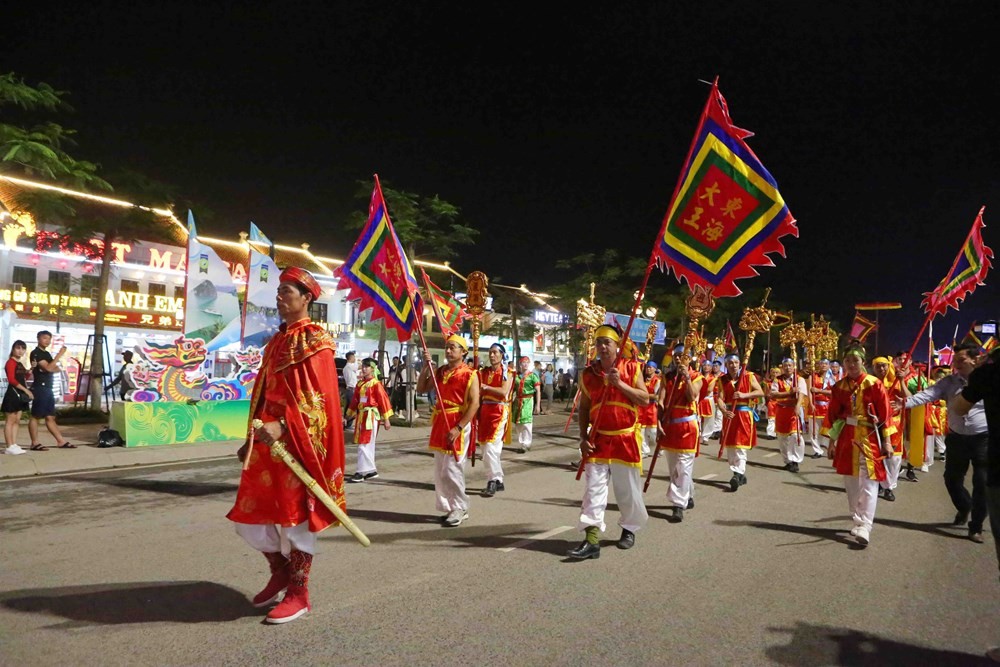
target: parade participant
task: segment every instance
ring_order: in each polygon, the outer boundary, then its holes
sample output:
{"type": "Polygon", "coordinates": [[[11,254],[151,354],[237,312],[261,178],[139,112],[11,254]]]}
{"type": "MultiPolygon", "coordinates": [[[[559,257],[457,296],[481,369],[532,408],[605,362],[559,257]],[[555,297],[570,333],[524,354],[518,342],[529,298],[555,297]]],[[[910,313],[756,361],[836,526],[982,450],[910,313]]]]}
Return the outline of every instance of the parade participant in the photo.
{"type": "Polygon", "coordinates": [[[37,346],[29,355],[33,376],[32,389],[34,396],[31,406],[28,428],[31,442],[30,449],[34,451],[45,451],[50,449],[40,443],[38,437],[38,421],[43,418],[47,430],[55,439],[58,449],[72,449],[77,447],[65,440],[56,422],[55,398],[53,392],[54,374],[62,371],[60,361],[68,350],[64,345],[53,359],[48,349],[52,341],[52,333],[44,330],[36,334],[37,346]]]}
{"type": "Polygon", "coordinates": [[[889,439],[890,450],[887,454],[884,462],[886,470],[886,479],[880,483],[879,497],[891,502],[895,500],[894,492],[897,487],[898,477],[902,467],[903,443],[901,402],[909,395],[901,379],[895,375],[895,367],[888,357],[877,357],[872,361],[873,375],[882,383],[889,398],[892,412],[891,425],[895,429],[889,439]]]}
{"type": "Polygon", "coordinates": [[[346,481],[350,483],[357,483],[378,477],[375,461],[375,446],[380,424],[382,429],[389,430],[391,426],[389,419],[393,414],[389,397],[378,376],[377,363],[373,358],[366,358],[361,363],[358,380],[347,411],[348,420],[357,417],[354,432],[354,444],[358,445],[357,464],[355,474],[346,481]]]}
{"type": "Polygon", "coordinates": [[[346,409],[350,402],[354,394],[359,374],[358,364],[356,358],[356,352],[350,351],[345,356],[346,362],[342,371],[345,387],[341,395],[341,400],[345,409],[346,427],[351,429],[353,418],[347,416],[346,409]]]}
{"type": "Polygon", "coordinates": [[[714,431],[715,421],[715,400],[714,393],[717,379],[717,375],[713,372],[713,364],[706,359],[701,365],[701,375],[703,379],[699,393],[698,402],[698,415],[700,419],[700,439],[702,445],[706,445],[714,431]]]}
{"type": "Polygon", "coordinates": [[[790,358],[783,358],[781,366],[781,374],[772,381],[770,398],[775,401],[775,428],[779,449],[785,462],[785,469],[794,473],[799,472],[799,466],[804,458],[805,445],[802,430],[802,425],[799,419],[799,406],[804,397],[808,396],[808,389],[805,379],[795,374],[795,362],[790,358]]]}
{"type": "Polygon", "coordinates": [[[235,503],[227,517],[236,524],[236,530],[254,549],[263,552],[270,566],[271,577],[265,588],[253,598],[253,606],[264,607],[276,601],[287,588],[284,600],[268,613],[267,623],[287,623],[310,611],[308,583],[319,532],[338,523],[333,514],[309,492],[307,488],[283,461],[272,456],[269,446],[278,439],[324,491],[344,510],[344,444],[335,359],[336,343],[326,330],[309,320],[309,307],[322,293],[313,275],[301,268],[290,267],[281,272],[275,305],[283,323],[269,342],[254,385],[250,410],[251,423],[262,422],[239,451],[240,461],[246,460],[235,503]]]}
{"type": "Polygon", "coordinates": [[[978,544],[983,542],[983,527],[987,514],[987,500],[986,496],[989,431],[983,404],[979,401],[964,413],[958,410],[955,398],[962,393],[978,363],[980,355],[979,345],[973,344],[959,344],[954,350],[953,363],[954,373],[943,378],[926,389],[906,399],[905,408],[910,408],[944,399],[948,405],[947,424],[948,428],[944,480],[946,488],[957,511],[953,525],[962,526],[968,521],[969,538],[978,544]],[[971,496],[963,484],[970,464],[973,470],[971,496]]]}
{"type": "Polygon", "coordinates": [[[509,428],[510,417],[508,400],[513,384],[513,375],[508,373],[505,363],[506,349],[500,343],[495,343],[489,347],[488,355],[490,366],[479,370],[479,379],[481,403],[478,418],[478,444],[482,446],[484,452],[483,459],[487,466],[488,482],[482,496],[491,498],[496,492],[505,490],[503,472],[500,461],[506,432],[509,428]]]}
{"type": "Polygon", "coordinates": [[[661,410],[660,429],[662,433],[658,440],[658,447],[666,453],[670,478],[667,499],[671,507],[672,521],[679,522],[683,520],[684,510],[693,508],[693,465],[700,448],[698,409],[698,398],[701,394],[705,381],[702,374],[683,365],[685,349],[681,343],[672,349],[672,362],[664,377],[657,399],[661,410]]]}
{"type": "Polygon", "coordinates": [[[650,396],[650,402],[639,409],[639,419],[641,443],[641,451],[643,458],[648,456],[652,453],[651,446],[656,446],[657,438],[657,406],[655,401],[661,382],[657,364],[649,360],[644,366],[644,381],[646,389],[650,396]]]}
{"type": "MultiPolygon", "coordinates": [[[[456,527],[468,518],[469,501],[466,492],[464,469],[470,438],[471,424],[479,407],[479,384],[475,373],[463,360],[469,348],[465,338],[456,333],[447,338],[445,346],[445,365],[435,371],[439,395],[432,413],[429,449],[434,452],[435,464],[434,478],[437,510],[447,513],[441,518],[445,527],[456,527]]],[[[416,391],[423,394],[433,387],[432,368],[433,364],[429,352],[425,350],[424,358],[425,362],[417,381],[416,391]]]]}
{"type": "Polygon", "coordinates": [[[595,330],[595,345],[598,357],[585,368],[579,377],[581,392],[579,410],[580,448],[582,454],[586,485],[577,529],[585,531],[585,540],[566,555],[573,559],[595,559],[600,557],[599,535],[606,529],[604,517],[608,499],[609,480],[612,485],[621,516],[619,522],[622,532],[617,544],[619,549],[628,549],[635,545],[635,534],[648,522],[648,516],[643,501],[640,480],[641,457],[636,436],[639,407],[647,405],[649,400],[637,360],[617,356],[622,335],[612,326],[602,325],[595,330]]]}
{"type": "Polygon", "coordinates": [[[516,389],[514,407],[514,422],[516,426],[516,433],[522,453],[530,450],[532,443],[533,416],[539,413],[541,402],[541,381],[539,375],[533,371],[530,359],[525,356],[520,359],[520,375],[515,384],[516,389]]]}
{"type": "Polygon", "coordinates": [[[727,372],[720,379],[720,388],[717,394],[717,402],[724,416],[722,431],[721,446],[725,448],[729,465],[733,475],[729,482],[731,491],[735,492],[748,481],[745,473],[748,451],[754,447],[757,441],[754,414],[752,403],[765,395],[754,374],[741,369],[741,363],[738,355],[734,353],[726,356],[725,361],[727,372]]]}
{"type": "Polygon", "coordinates": [[[827,416],[823,429],[830,439],[828,453],[838,473],[845,476],[844,481],[848,504],[854,525],[850,532],[863,547],[869,543],[877,503],[879,483],[886,478],[884,458],[890,450],[889,439],[895,430],[891,423],[891,410],[888,397],[881,382],[865,372],[864,364],[865,352],[860,346],[851,346],[846,350],[843,362],[846,376],[833,387],[827,416]]]}
{"type": "Polygon", "coordinates": [[[777,379],[781,372],[780,368],[775,367],[768,370],[767,377],[767,381],[762,386],[765,393],[765,409],[767,418],[765,434],[768,439],[773,440],[777,438],[776,431],[776,419],[777,403],[774,399],[771,393],[771,385],[777,379]]]}
{"type": "Polygon", "coordinates": [[[719,408],[718,403],[718,390],[720,386],[718,381],[724,373],[723,362],[718,358],[712,361],[712,371],[715,381],[713,384],[713,401],[715,405],[715,409],[714,422],[712,432],[711,439],[717,440],[721,438],[722,423],[723,417],[722,412],[719,408]]]}
{"type": "Polygon", "coordinates": [[[836,381],[830,369],[830,360],[823,358],[819,363],[818,371],[810,378],[811,388],[812,408],[810,412],[809,428],[810,442],[812,449],[811,458],[816,459],[821,458],[826,454],[825,449],[828,445],[828,439],[820,433],[828,408],[832,387],[836,381]]]}
{"type": "Polygon", "coordinates": [[[841,364],[836,360],[832,360],[830,363],[831,387],[842,379],[843,379],[843,370],[841,364]]]}

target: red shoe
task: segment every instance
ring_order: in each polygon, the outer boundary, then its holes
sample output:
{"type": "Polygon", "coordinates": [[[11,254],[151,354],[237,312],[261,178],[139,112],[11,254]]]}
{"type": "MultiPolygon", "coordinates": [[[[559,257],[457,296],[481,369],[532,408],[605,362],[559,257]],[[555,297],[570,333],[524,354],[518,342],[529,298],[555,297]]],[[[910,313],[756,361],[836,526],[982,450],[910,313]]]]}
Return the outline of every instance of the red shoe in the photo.
{"type": "Polygon", "coordinates": [[[308,595],[308,591],[305,587],[295,586],[294,584],[289,586],[286,594],[284,600],[267,614],[265,621],[270,624],[280,624],[292,621],[302,616],[310,610],[308,595]]]}
{"type": "Polygon", "coordinates": [[[271,576],[265,588],[254,597],[252,601],[253,606],[259,608],[267,606],[279,600],[282,594],[290,584],[291,576],[288,560],[279,553],[264,553],[270,565],[271,576]]]}

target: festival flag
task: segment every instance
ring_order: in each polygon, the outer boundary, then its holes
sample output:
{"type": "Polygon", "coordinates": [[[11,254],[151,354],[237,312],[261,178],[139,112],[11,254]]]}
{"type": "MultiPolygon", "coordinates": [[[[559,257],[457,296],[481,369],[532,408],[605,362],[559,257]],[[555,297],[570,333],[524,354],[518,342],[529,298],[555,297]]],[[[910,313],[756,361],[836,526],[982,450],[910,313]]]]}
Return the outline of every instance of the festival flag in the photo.
{"type": "Polygon", "coordinates": [[[946,366],[950,366],[953,359],[953,346],[946,346],[935,351],[939,365],[946,366]]]}
{"type": "Polygon", "coordinates": [[[397,237],[388,214],[378,177],[375,174],[375,184],[370,203],[368,221],[348,257],[335,273],[347,284],[349,300],[361,299],[359,311],[372,309],[372,320],[384,319],[386,326],[395,330],[400,342],[409,340],[415,328],[419,327],[419,312],[416,302],[419,298],[418,287],[410,264],[397,237]]]}
{"type": "Polygon", "coordinates": [[[262,347],[270,340],[280,327],[281,321],[277,311],[276,300],[280,271],[273,260],[274,252],[274,245],[252,221],[250,225],[247,277],[247,289],[245,301],[243,330],[240,343],[244,347],[251,345],[262,347]],[[268,248],[268,254],[259,251],[257,247],[268,248]]]}
{"type": "Polygon", "coordinates": [[[188,249],[186,274],[184,335],[189,338],[200,338],[204,340],[208,351],[214,351],[239,340],[242,323],[240,304],[230,270],[214,249],[198,240],[196,226],[193,214],[189,209],[188,220],[188,249]]]}
{"type": "Polygon", "coordinates": [[[461,303],[451,294],[439,287],[431,281],[425,271],[421,269],[422,275],[428,296],[434,310],[440,328],[445,338],[459,331],[462,321],[468,316],[461,303]]]}
{"type": "Polygon", "coordinates": [[[730,322],[731,321],[727,320],[724,342],[725,348],[727,352],[735,351],[737,348],[736,338],[730,322]]]}
{"type": "Polygon", "coordinates": [[[855,339],[863,343],[867,336],[871,334],[877,327],[876,323],[862,316],[860,313],[856,312],[850,329],[849,336],[851,339],[855,339]]]}
{"type": "Polygon", "coordinates": [[[736,296],[742,293],[735,280],[756,276],[758,266],[774,266],[770,253],[777,253],[784,258],[785,250],[780,239],[787,235],[799,236],[796,224],[777,188],[775,180],[744,141],[753,134],[732,124],[726,102],[715,82],[712,88],[652,253],[661,269],[669,268],[679,280],[684,279],[692,289],[698,284],[710,289],[716,297],[736,296]]]}
{"type": "Polygon", "coordinates": [[[958,311],[960,302],[979,285],[983,283],[987,273],[991,266],[992,250],[984,244],[981,232],[984,225],[982,218],[985,207],[981,207],[967,238],[947,275],[932,292],[924,293],[925,298],[921,304],[930,317],[944,314],[950,306],[958,311]]]}

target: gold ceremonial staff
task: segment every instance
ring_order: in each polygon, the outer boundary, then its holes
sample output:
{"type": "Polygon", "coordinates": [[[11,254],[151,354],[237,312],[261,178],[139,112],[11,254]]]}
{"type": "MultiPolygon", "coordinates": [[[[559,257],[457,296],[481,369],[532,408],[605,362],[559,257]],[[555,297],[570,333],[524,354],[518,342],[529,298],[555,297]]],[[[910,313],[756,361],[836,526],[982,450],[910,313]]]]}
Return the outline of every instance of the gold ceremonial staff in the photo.
{"type": "MultiPolygon", "coordinates": [[[[488,289],[488,277],[482,271],[473,271],[466,277],[466,300],[465,307],[472,320],[471,327],[471,333],[473,349],[473,369],[478,375],[479,367],[478,347],[481,327],[481,320],[486,310],[486,300],[489,296],[488,289]]],[[[476,456],[476,448],[478,437],[478,413],[473,419],[470,431],[470,440],[468,457],[471,461],[471,465],[475,468],[476,456]]]]}
{"type": "MultiPolygon", "coordinates": [[[[341,524],[347,530],[365,547],[370,546],[370,540],[357,526],[329,495],[287,450],[283,442],[276,440],[269,445],[271,452],[282,460],[305,485],[310,493],[314,495],[325,507],[331,511],[341,524]]],[[[256,419],[252,423],[255,430],[263,426],[263,421],[256,419]]],[[[249,460],[250,451],[246,455],[249,460]]]]}

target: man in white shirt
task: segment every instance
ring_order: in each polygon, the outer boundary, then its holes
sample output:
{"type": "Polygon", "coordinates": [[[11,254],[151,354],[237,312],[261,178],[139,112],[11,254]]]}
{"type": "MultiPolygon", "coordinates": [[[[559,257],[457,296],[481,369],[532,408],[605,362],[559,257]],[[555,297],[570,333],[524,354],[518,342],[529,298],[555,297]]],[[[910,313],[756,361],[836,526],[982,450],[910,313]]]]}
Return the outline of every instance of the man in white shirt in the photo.
{"type": "Polygon", "coordinates": [[[347,361],[344,367],[343,372],[346,388],[343,396],[341,397],[344,408],[346,422],[344,427],[349,427],[353,421],[353,417],[347,418],[346,415],[347,406],[349,405],[357,384],[359,372],[358,364],[356,360],[356,353],[350,350],[345,357],[347,361]]]}

